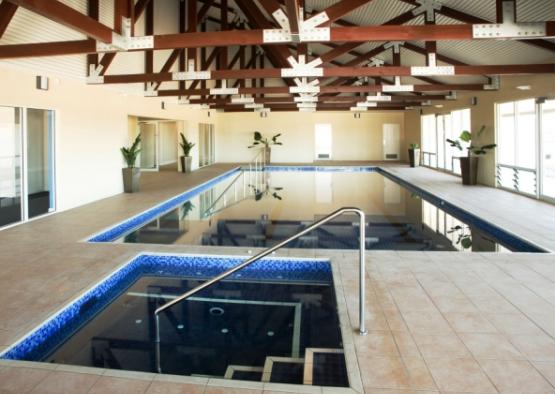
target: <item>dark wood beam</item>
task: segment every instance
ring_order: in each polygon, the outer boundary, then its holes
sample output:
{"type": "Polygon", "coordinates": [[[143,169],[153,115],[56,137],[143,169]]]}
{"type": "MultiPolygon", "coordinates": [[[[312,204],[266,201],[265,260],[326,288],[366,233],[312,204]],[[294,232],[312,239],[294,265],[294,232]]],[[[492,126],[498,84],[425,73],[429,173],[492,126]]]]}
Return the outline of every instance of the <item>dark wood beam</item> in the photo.
{"type": "MultiPolygon", "coordinates": [[[[463,91],[484,91],[484,85],[480,84],[456,84],[434,85],[425,85],[414,85],[414,91],[419,92],[446,92],[458,90],[463,91]]],[[[322,86],[320,89],[321,93],[370,93],[383,92],[383,85],[364,85],[362,86],[322,86]]],[[[289,87],[269,87],[259,88],[261,87],[251,88],[239,88],[239,94],[247,94],[251,95],[264,94],[289,94],[289,87]]],[[[201,96],[210,94],[209,89],[187,89],[183,91],[177,90],[158,90],[158,97],[183,96],[201,96]]]]}
{"type": "MultiPolygon", "coordinates": [[[[87,0],[87,15],[97,21],[99,20],[99,0],[87,0]]],[[[87,75],[89,75],[91,66],[97,67],[99,59],[98,53],[87,54],[87,75]]],[[[8,4],[12,4],[7,2],[2,2],[0,5],[0,18],[2,14],[1,9],[3,5],[8,4]]],[[[0,37],[2,35],[0,29],[0,37]]],[[[18,6],[13,6],[16,7],[18,6]]]]}
{"type": "Polygon", "coordinates": [[[285,0],[287,14],[289,21],[291,32],[295,34],[299,34],[300,18],[300,6],[298,0],[285,0]]]}
{"type": "Polygon", "coordinates": [[[0,4],[0,38],[2,37],[17,10],[18,6],[12,3],[5,1],[0,4]]]}
{"type": "Polygon", "coordinates": [[[91,38],[107,43],[112,43],[112,29],[102,24],[90,17],[81,13],[73,8],[62,3],[56,0],[6,0],[13,4],[27,9],[47,18],[59,23],[84,34],[91,38]]]}
{"type": "MultiPolygon", "coordinates": [[[[463,66],[454,66],[455,75],[463,76],[491,74],[496,75],[516,75],[549,74],[555,73],[555,64],[537,64],[519,65],[485,65],[463,66]]],[[[323,78],[350,77],[385,77],[404,76],[409,77],[413,76],[411,66],[360,67],[345,67],[328,67],[323,69],[323,78]]],[[[211,80],[234,79],[279,79],[283,78],[279,68],[265,68],[261,66],[257,68],[229,69],[211,70],[211,80]]],[[[164,72],[158,73],[113,75],[105,76],[105,83],[123,83],[156,82],[172,81],[172,74],[167,67],[164,72]]],[[[256,60],[257,54],[253,53],[252,57],[256,60]]],[[[251,64],[257,64],[251,60],[251,64]]]]}
{"type": "MultiPolygon", "coordinates": [[[[198,22],[197,15],[197,1],[187,0],[187,33],[184,34],[197,34],[198,36],[197,29],[198,22]]],[[[189,63],[193,62],[195,70],[197,69],[197,49],[193,47],[187,47],[187,62],[189,63]]],[[[203,32],[199,34],[202,35],[209,33],[203,32]]],[[[183,33],[180,35],[184,35],[183,33]]]]}
{"type": "MultiPolygon", "coordinates": [[[[154,2],[150,1],[146,6],[145,15],[145,35],[154,35],[154,2]]],[[[144,53],[144,65],[145,73],[152,73],[154,68],[154,50],[146,50],[144,53]]]]}

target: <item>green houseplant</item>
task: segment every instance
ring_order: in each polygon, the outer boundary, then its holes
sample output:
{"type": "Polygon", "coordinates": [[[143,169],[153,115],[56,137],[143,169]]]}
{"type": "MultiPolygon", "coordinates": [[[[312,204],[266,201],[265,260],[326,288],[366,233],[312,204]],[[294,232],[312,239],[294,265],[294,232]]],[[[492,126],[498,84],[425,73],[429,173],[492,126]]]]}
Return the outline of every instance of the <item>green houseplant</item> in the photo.
{"type": "Polygon", "coordinates": [[[187,139],[183,133],[180,133],[180,140],[181,138],[180,146],[182,150],[183,154],[180,158],[181,166],[181,172],[191,172],[192,168],[192,158],[190,155],[190,153],[195,144],[187,140],[187,139]]]}
{"type": "Polygon", "coordinates": [[[478,161],[479,156],[484,155],[490,150],[495,148],[497,144],[490,144],[479,146],[473,145],[472,140],[474,136],[479,137],[484,131],[486,127],[482,126],[479,131],[474,134],[469,131],[464,130],[456,140],[446,139],[446,140],[451,146],[463,151],[462,142],[470,144],[467,148],[467,156],[460,157],[460,162],[462,179],[463,185],[474,185],[477,183],[478,161]]]}
{"type": "Polygon", "coordinates": [[[136,161],[139,154],[141,150],[140,147],[141,138],[139,134],[130,147],[122,147],[120,150],[125,161],[128,167],[122,169],[124,188],[124,192],[128,193],[137,192],[139,189],[140,173],[140,169],[135,166],[136,161]]]}
{"type": "Polygon", "coordinates": [[[408,150],[410,167],[416,167],[420,166],[420,148],[419,144],[415,143],[411,143],[408,150]]]}
{"type": "Polygon", "coordinates": [[[251,148],[262,145],[265,151],[265,164],[269,164],[271,161],[271,145],[284,145],[280,142],[276,139],[281,136],[281,133],[276,134],[270,139],[263,137],[261,133],[255,130],[253,137],[253,143],[247,148],[251,148]]]}

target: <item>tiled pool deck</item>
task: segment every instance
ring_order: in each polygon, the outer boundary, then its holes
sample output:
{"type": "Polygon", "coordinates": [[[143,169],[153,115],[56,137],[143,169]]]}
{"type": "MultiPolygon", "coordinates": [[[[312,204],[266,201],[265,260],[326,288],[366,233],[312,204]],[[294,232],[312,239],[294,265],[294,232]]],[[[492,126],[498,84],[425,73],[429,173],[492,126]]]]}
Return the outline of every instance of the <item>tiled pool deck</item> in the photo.
{"type": "MultiPolygon", "coordinates": [[[[354,336],[354,351],[350,352],[360,367],[361,387],[366,393],[547,393],[555,392],[555,255],[428,252],[404,252],[387,251],[367,253],[367,305],[369,336],[354,336]]],[[[5,348],[118,266],[141,251],[244,255],[246,251],[220,247],[150,246],[127,244],[86,244],[79,241],[90,235],[229,169],[234,165],[217,165],[186,176],[175,173],[144,174],[143,192],[133,195],[120,195],[0,232],[0,348],[5,348]]],[[[0,362],[0,393],[215,393],[310,392],[341,393],[339,389],[332,389],[224,381],[22,362],[0,362]]],[[[409,169],[403,166],[387,166],[393,173],[551,250],[555,250],[555,207],[509,193],[485,187],[464,188],[451,176],[425,169],[409,169]]],[[[340,273],[339,277],[348,309],[342,318],[355,330],[358,326],[356,251],[333,251],[281,250],[277,256],[329,257],[340,273]]]]}

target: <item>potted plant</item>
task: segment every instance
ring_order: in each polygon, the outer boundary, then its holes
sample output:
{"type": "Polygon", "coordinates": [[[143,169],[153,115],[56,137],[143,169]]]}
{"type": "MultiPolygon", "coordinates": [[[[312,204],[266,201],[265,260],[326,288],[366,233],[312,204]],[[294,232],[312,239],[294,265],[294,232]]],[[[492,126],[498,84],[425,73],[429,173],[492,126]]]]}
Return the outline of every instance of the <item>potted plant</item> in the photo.
{"type": "Polygon", "coordinates": [[[122,154],[127,165],[127,168],[122,169],[124,188],[124,192],[129,193],[136,192],[139,190],[140,172],[139,168],[135,167],[135,163],[137,158],[140,151],[139,147],[141,139],[139,134],[135,139],[133,143],[130,147],[122,147],[120,150],[122,154]]]}
{"type": "MultiPolygon", "coordinates": [[[[469,147],[466,147],[467,151],[467,157],[460,157],[460,162],[463,185],[475,185],[477,182],[478,160],[480,155],[485,155],[487,151],[495,148],[497,144],[489,144],[481,146],[474,146],[472,143],[473,134],[469,131],[463,131],[460,135],[457,140],[446,139],[451,147],[455,147],[462,151],[463,149],[461,142],[469,143],[469,147]]],[[[484,131],[486,126],[482,126],[479,131],[475,134],[478,138],[484,131]]]]}
{"type": "Polygon", "coordinates": [[[270,139],[263,137],[261,133],[255,130],[254,135],[254,140],[252,144],[247,148],[252,148],[259,145],[263,145],[265,152],[265,164],[269,164],[271,161],[271,145],[282,145],[282,143],[277,141],[277,137],[281,136],[281,133],[275,135],[270,139]]]}
{"type": "Polygon", "coordinates": [[[192,168],[192,158],[190,154],[191,149],[193,148],[195,144],[191,142],[189,142],[183,133],[180,133],[181,142],[180,143],[181,149],[182,147],[183,154],[180,158],[181,164],[181,172],[191,172],[192,168]]]}
{"type": "Polygon", "coordinates": [[[411,143],[409,150],[408,148],[409,157],[410,167],[415,167],[420,166],[420,149],[419,144],[415,143],[411,143]]]}

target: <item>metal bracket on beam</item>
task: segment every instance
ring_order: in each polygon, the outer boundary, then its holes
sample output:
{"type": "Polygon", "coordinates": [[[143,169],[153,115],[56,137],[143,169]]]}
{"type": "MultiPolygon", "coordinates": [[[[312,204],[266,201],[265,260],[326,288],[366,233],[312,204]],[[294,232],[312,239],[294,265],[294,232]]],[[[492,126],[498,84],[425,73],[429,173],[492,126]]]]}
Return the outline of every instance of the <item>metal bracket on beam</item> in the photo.
{"type": "Polygon", "coordinates": [[[415,16],[425,13],[426,21],[431,22],[435,21],[435,11],[440,11],[442,7],[441,1],[437,0],[415,0],[420,6],[413,9],[412,12],[415,16]]]}
{"type": "Polygon", "coordinates": [[[361,101],[363,102],[358,102],[356,106],[360,108],[378,107],[376,106],[378,106],[377,102],[361,101]]]}
{"type": "Polygon", "coordinates": [[[382,85],[382,91],[385,92],[410,92],[414,91],[414,85],[402,85],[401,82],[401,78],[397,76],[395,78],[395,84],[393,85],[382,85]]]}
{"type": "Polygon", "coordinates": [[[374,96],[367,96],[366,99],[367,102],[391,102],[392,99],[391,96],[387,95],[383,95],[379,92],[374,96]]]}
{"type": "Polygon", "coordinates": [[[317,58],[310,62],[306,64],[306,58],[303,54],[299,56],[299,61],[295,60],[295,58],[291,56],[286,60],[291,64],[292,68],[288,69],[281,69],[281,77],[319,77],[323,76],[324,70],[317,67],[323,64],[321,58],[317,58]]]}
{"type": "Polygon", "coordinates": [[[181,72],[173,72],[172,75],[172,80],[177,81],[200,80],[210,80],[211,78],[211,72],[209,71],[185,71],[181,72]]]}
{"type": "Polygon", "coordinates": [[[500,81],[500,76],[494,76],[490,77],[490,84],[488,84],[484,85],[484,90],[499,90],[501,82],[500,81]]]}
{"type": "Polygon", "coordinates": [[[455,91],[451,91],[449,95],[444,98],[447,100],[456,100],[457,98],[457,92],[455,91]]]}
{"type": "Polygon", "coordinates": [[[227,82],[226,80],[222,80],[222,84],[221,88],[214,88],[210,89],[210,94],[213,95],[235,95],[239,93],[239,89],[237,88],[228,88],[227,86],[227,82]]]}
{"type": "Polygon", "coordinates": [[[322,28],[316,27],[330,20],[328,16],[324,11],[318,14],[305,21],[305,20],[299,21],[299,31],[298,35],[291,32],[289,20],[282,9],[278,9],[272,14],[282,29],[263,29],[263,39],[265,43],[278,43],[301,42],[313,42],[330,41],[331,37],[331,32],[329,27],[324,27],[322,28]]]}
{"type": "Polygon", "coordinates": [[[485,38],[490,39],[494,38],[501,39],[520,39],[544,37],[547,35],[547,28],[545,22],[517,23],[514,16],[515,14],[515,6],[514,2],[505,1],[502,3],[503,9],[503,23],[499,24],[477,24],[473,25],[473,38],[485,38]]]}
{"type": "Polygon", "coordinates": [[[438,76],[455,75],[455,66],[446,66],[424,67],[420,67],[413,66],[411,69],[411,76],[432,76],[436,75],[438,76]]]}
{"type": "Polygon", "coordinates": [[[101,75],[102,71],[105,68],[100,64],[99,63],[96,67],[94,64],[90,64],[89,67],[89,75],[86,80],[87,85],[88,84],[103,84],[104,82],[104,76],[101,75]]]}
{"type": "Polygon", "coordinates": [[[289,89],[290,93],[296,94],[307,93],[320,93],[320,87],[318,86],[308,85],[305,85],[301,86],[291,86],[289,89]]]}
{"type": "Polygon", "coordinates": [[[391,41],[383,45],[384,49],[394,48],[393,49],[394,53],[396,53],[396,54],[400,52],[400,47],[404,45],[405,42],[403,41],[391,41]]]}
{"type": "Polygon", "coordinates": [[[254,98],[252,97],[247,97],[244,95],[242,95],[238,97],[232,97],[231,99],[231,103],[234,104],[250,104],[254,103],[254,98]]]}
{"type": "Polygon", "coordinates": [[[158,92],[155,88],[155,83],[147,83],[147,86],[145,91],[144,92],[144,97],[156,97],[158,96],[158,92]]]}
{"type": "Polygon", "coordinates": [[[112,36],[112,43],[108,44],[97,41],[96,44],[96,48],[97,52],[111,52],[124,51],[144,49],[154,49],[154,36],[131,37],[127,37],[120,35],[114,32],[112,36]]]}

